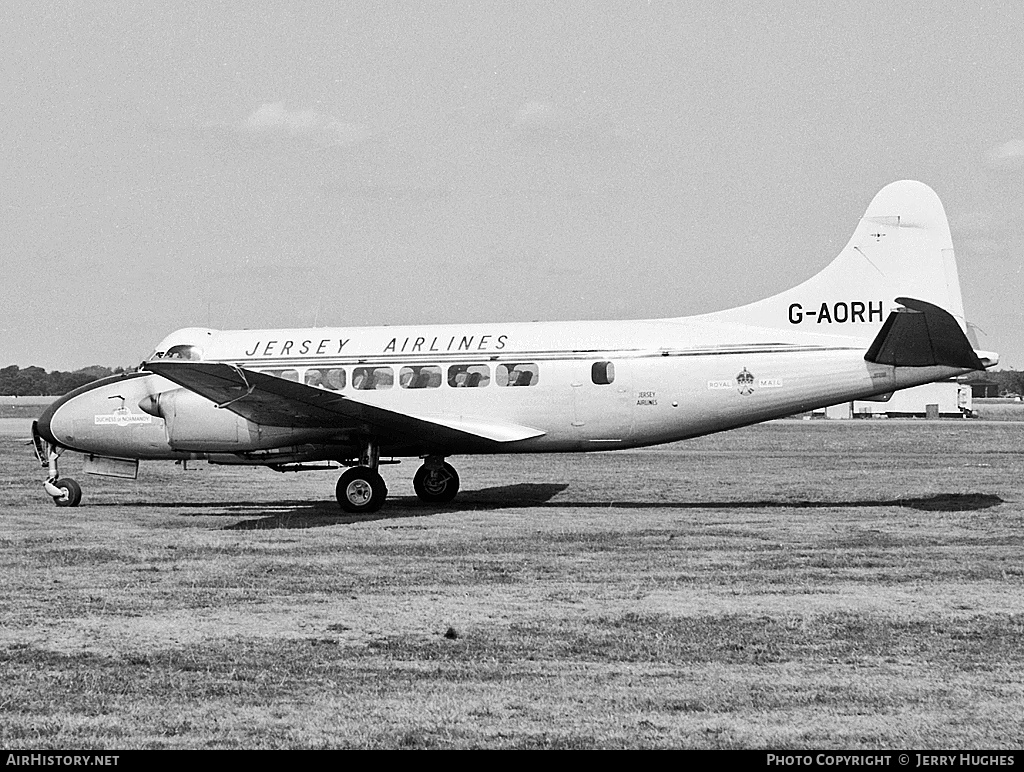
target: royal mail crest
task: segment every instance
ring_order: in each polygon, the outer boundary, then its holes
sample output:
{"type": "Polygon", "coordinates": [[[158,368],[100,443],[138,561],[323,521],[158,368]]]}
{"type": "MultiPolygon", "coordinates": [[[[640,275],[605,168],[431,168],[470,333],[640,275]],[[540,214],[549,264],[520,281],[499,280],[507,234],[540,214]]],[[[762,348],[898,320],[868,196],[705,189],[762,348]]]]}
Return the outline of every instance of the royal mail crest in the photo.
{"type": "Polygon", "coordinates": [[[753,393],[755,380],[754,376],[745,367],[736,377],[736,382],[738,390],[741,395],[749,395],[753,393]]]}

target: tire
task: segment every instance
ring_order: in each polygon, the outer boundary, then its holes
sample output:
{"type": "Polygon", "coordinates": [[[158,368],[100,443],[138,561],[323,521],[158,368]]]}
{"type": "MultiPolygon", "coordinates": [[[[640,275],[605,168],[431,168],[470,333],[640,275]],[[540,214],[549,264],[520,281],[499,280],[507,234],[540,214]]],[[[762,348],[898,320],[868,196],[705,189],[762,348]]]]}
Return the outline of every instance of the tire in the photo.
{"type": "Polygon", "coordinates": [[[60,478],[54,483],[55,487],[62,489],[65,493],[60,497],[53,497],[56,507],[78,507],[82,499],[82,493],[80,485],[74,480],[70,478],[60,478]]]}
{"type": "Polygon", "coordinates": [[[368,467],[353,467],[347,471],[339,478],[336,489],[337,500],[344,511],[351,513],[369,513],[379,510],[387,496],[387,487],[381,475],[368,467]]]}
{"type": "Polygon", "coordinates": [[[443,463],[439,466],[431,467],[424,465],[417,470],[413,482],[415,492],[422,501],[430,503],[444,503],[452,501],[459,491],[460,483],[459,477],[454,467],[447,463],[443,463]]]}

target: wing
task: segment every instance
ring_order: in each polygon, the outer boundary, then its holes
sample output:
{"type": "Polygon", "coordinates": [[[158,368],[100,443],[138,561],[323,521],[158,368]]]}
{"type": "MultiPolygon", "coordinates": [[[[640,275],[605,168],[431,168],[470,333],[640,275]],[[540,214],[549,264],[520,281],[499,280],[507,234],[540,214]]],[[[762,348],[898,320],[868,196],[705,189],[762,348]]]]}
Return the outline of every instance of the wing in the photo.
{"type": "Polygon", "coordinates": [[[410,439],[423,443],[449,444],[483,440],[496,443],[507,443],[543,436],[544,431],[507,422],[450,415],[412,415],[360,402],[338,394],[232,365],[178,360],[148,362],[144,368],[186,388],[255,423],[271,426],[302,428],[335,428],[341,431],[410,439]]]}

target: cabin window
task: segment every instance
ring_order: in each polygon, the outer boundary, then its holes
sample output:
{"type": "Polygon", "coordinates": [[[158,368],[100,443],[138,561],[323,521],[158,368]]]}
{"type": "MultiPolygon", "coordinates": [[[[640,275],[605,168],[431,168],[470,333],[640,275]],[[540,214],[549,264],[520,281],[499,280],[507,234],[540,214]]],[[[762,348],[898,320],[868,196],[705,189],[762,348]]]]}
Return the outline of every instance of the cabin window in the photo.
{"type": "Polygon", "coordinates": [[[429,365],[427,366],[405,366],[401,368],[399,375],[399,383],[402,388],[412,389],[437,388],[441,385],[442,373],[440,366],[429,365]]]}
{"type": "Polygon", "coordinates": [[[336,391],[343,389],[346,383],[345,371],[339,368],[335,368],[325,371],[321,369],[311,368],[305,371],[304,380],[306,385],[317,388],[324,388],[336,391]]]}
{"type": "Polygon", "coordinates": [[[290,381],[299,382],[299,375],[297,370],[293,369],[268,369],[257,371],[263,374],[268,375],[290,381]]]}
{"type": "Polygon", "coordinates": [[[592,366],[592,380],[594,384],[601,385],[607,385],[613,383],[615,376],[614,364],[612,362],[604,361],[602,362],[595,362],[592,366]]]}
{"type": "Polygon", "coordinates": [[[358,390],[382,390],[392,388],[394,381],[393,368],[385,366],[368,366],[366,367],[357,367],[353,369],[352,383],[354,388],[358,390]]]}
{"type": "Polygon", "coordinates": [[[473,364],[471,365],[456,365],[448,368],[448,383],[451,387],[460,388],[486,387],[490,382],[490,370],[488,366],[483,364],[473,364]]]}
{"type": "Polygon", "coordinates": [[[202,351],[198,346],[181,344],[170,347],[162,358],[196,361],[202,361],[202,351]]]}
{"type": "Polygon", "coordinates": [[[346,370],[339,368],[332,368],[327,371],[324,380],[324,384],[328,389],[338,391],[344,389],[346,385],[346,370]]]}
{"type": "Polygon", "coordinates": [[[495,371],[495,378],[498,386],[531,386],[537,384],[539,373],[538,366],[533,363],[509,363],[499,365],[495,371]]]}

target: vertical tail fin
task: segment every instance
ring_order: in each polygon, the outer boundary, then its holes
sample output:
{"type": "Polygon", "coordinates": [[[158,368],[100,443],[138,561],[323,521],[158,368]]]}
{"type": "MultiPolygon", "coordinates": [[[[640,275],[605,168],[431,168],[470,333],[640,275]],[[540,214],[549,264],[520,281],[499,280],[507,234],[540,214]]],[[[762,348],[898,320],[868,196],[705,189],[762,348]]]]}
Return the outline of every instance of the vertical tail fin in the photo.
{"type": "Polygon", "coordinates": [[[946,215],[938,196],[925,184],[913,181],[899,181],[886,186],[872,200],[849,242],[837,257],[818,274],[794,288],[767,299],[734,309],[706,315],[706,319],[747,325],[872,338],[889,314],[899,306],[895,298],[902,296],[922,300],[946,310],[966,333],[967,328],[954,253],[946,215]]]}

